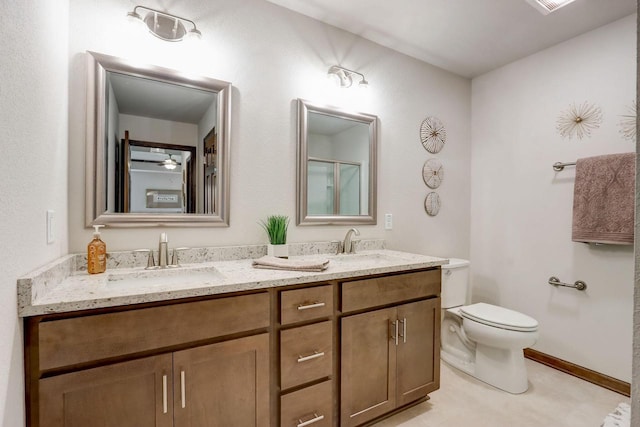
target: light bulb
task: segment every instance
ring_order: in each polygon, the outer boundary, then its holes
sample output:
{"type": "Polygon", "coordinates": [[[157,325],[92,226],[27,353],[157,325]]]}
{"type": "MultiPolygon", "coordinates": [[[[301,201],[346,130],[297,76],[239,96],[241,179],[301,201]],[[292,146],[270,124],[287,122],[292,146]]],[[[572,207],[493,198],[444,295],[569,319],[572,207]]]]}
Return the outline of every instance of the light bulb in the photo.
{"type": "Polygon", "coordinates": [[[185,41],[191,44],[195,44],[201,41],[202,37],[202,33],[197,29],[193,28],[186,33],[184,37],[185,41]]]}
{"type": "Polygon", "coordinates": [[[135,29],[135,31],[140,32],[146,30],[146,26],[142,18],[137,12],[133,11],[127,13],[127,20],[129,23],[130,27],[135,29]]]}

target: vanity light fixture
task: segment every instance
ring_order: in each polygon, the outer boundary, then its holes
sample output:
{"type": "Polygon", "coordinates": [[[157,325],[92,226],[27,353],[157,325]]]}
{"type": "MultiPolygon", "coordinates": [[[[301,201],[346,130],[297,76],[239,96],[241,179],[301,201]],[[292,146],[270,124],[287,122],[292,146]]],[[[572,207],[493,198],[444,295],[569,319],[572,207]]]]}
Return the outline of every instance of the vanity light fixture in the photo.
{"type": "Polygon", "coordinates": [[[127,13],[127,17],[130,22],[141,27],[145,27],[155,36],[165,41],[175,42],[185,40],[201,40],[202,34],[196,27],[195,23],[191,20],[174,15],[144,6],[136,5],[132,11],[127,13]],[[144,18],[138,13],[138,9],[146,11],[144,18]],[[193,28],[187,30],[184,24],[190,24],[193,28]]]}
{"type": "Polygon", "coordinates": [[[363,74],[358,72],[354,71],[335,65],[330,67],[327,73],[329,77],[334,78],[337,83],[342,88],[348,88],[352,86],[354,76],[359,77],[360,81],[358,85],[361,88],[368,88],[368,83],[365,78],[363,74]]]}
{"type": "Polygon", "coordinates": [[[525,0],[530,4],[535,7],[538,11],[545,15],[555,11],[571,3],[576,0],[525,0]]]}

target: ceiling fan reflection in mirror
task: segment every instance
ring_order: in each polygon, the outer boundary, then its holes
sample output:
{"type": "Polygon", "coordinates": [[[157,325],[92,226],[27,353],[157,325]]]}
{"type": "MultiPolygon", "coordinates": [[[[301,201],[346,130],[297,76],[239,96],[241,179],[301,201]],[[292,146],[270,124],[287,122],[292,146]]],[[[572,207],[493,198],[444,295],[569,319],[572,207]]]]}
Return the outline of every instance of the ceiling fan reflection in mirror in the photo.
{"type": "Polygon", "coordinates": [[[171,154],[169,154],[169,158],[166,159],[160,162],[157,164],[169,170],[174,170],[180,164],[175,160],[173,159],[171,154]]]}

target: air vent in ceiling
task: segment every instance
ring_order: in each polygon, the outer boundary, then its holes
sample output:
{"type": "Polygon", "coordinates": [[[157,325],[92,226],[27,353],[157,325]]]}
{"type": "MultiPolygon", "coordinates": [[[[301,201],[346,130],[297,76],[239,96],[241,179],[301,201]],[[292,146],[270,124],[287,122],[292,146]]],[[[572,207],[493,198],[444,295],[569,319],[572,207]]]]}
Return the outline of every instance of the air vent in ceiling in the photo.
{"type": "Polygon", "coordinates": [[[576,0],[525,0],[543,14],[546,15],[557,10],[566,5],[576,0]]]}

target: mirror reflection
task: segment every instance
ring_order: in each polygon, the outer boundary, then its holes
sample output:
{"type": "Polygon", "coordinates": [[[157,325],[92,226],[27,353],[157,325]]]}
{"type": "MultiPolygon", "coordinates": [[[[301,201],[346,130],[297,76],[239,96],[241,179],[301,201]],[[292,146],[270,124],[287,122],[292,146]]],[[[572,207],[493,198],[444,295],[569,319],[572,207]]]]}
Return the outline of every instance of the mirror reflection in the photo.
{"type": "Polygon", "coordinates": [[[315,105],[299,99],[299,165],[298,224],[311,223],[352,224],[375,223],[375,164],[376,142],[376,117],[360,113],[353,113],[330,107],[315,105]]]}
{"type": "Polygon", "coordinates": [[[96,223],[144,223],[149,224],[182,223],[228,225],[228,125],[230,84],[205,77],[189,77],[177,71],[155,66],[135,66],[122,59],[90,52],[89,83],[89,106],[93,107],[96,119],[94,124],[90,119],[93,111],[88,111],[88,136],[87,149],[88,155],[95,155],[95,169],[87,174],[88,183],[87,224],[96,223]]]}

